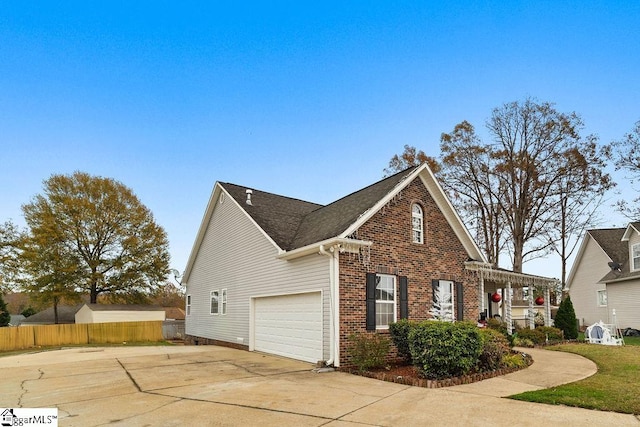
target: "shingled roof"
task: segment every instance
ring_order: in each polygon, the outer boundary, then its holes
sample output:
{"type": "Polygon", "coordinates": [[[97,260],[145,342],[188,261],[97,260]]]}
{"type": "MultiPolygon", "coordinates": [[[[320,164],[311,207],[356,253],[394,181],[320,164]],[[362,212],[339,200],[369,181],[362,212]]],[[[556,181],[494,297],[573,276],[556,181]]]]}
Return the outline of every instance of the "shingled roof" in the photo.
{"type": "Polygon", "coordinates": [[[353,193],[325,206],[252,189],[251,204],[246,203],[246,187],[228,183],[220,183],[223,188],[234,198],[251,217],[282,249],[288,251],[299,248],[340,235],[361,216],[387,195],[416,168],[412,167],[353,193]]]}
{"type": "MultiPolygon", "coordinates": [[[[640,272],[631,272],[629,260],[629,247],[627,241],[621,241],[628,227],[623,228],[599,229],[588,230],[588,232],[613,262],[619,264],[620,270],[612,270],[599,281],[603,283],[620,280],[628,278],[640,276],[640,272]]],[[[638,224],[634,227],[640,230],[640,223],[635,222],[630,225],[638,224]]]]}

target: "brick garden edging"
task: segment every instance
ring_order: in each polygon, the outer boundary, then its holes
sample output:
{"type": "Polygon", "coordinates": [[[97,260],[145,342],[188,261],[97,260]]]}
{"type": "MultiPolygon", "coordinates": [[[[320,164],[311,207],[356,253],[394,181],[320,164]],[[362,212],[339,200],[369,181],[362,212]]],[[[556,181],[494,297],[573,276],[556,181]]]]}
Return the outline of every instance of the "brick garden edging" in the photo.
{"type": "Polygon", "coordinates": [[[465,384],[469,384],[515,372],[528,367],[533,363],[532,357],[525,353],[518,353],[523,355],[526,363],[526,367],[520,367],[504,368],[492,371],[461,376],[437,380],[409,378],[405,378],[401,376],[395,376],[386,372],[382,372],[360,371],[348,368],[344,369],[340,368],[340,371],[352,374],[384,381],[413,386],[427,388],[439,388],[465,384]]]}

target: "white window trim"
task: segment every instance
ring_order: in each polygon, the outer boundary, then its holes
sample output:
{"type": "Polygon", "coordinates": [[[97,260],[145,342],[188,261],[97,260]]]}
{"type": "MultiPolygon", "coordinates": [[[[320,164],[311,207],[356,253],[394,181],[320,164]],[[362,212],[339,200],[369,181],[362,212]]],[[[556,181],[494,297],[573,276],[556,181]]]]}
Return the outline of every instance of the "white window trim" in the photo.
{"type": "Polygon", "coordinates": [[[191,294],[187,294],[186,297],[186,315],[191,315],[191,294]]]}
{"type": "Polygon", "coordinates": [[[411,235],[412,243],[420,244],[424,244],[424,211],[422,207],[417,203],[413,203],[411,206],[411,235]],[[420,227],[416,228],[414,225],[414,219],[420,219],[420,227]],[[415,206],[420,210],[419,214],[413,211],[415,206]],[[419,233],[419,239],[415,238],[416,233],[419,233]]]}
{"type": "Polygon", "coordinates": [[[607,289],[603,289],[601,290],[597,290],[596,293],[596,302],[598,307],[607,307],[608,303],[607,289]],[[605,298],[605,304],[601,304],[601,300],[600,295],[602,293],[604,293],[605,298]]]}
{"type": "Polygon", "coordinates": [[[220,313],[220,291],[218,290],[214,290],[210,292],[210,299],[209,303],[210,307],[210,314],[213,315],[219,315],[220,313]],[[212,301],[215,293],[217,298],[216,312],[214,312],[213,307],[212,301]]]}
{"type": "MultiPolygon", "coordinates": [[[[380,277],[390,277],[393,281],[393,301],[385,300],[380,300],[376,299],[375,301],[376,307],[379,303],[386,304],[393,304],[393,322],[397,322],[397,280],[396,276],[392,275],[384,274],[376,274],[376,279],[380,277]]],[[[378,325],[377,318],[377,314],[376,315],[376,330],[389,330],[389,324],[385,325],[378,325]]],[[[376,282],[376,287],[377,285],[378,279],[376,282]]],[[[376,314],[378,310],[376,309],[376,314]]]]}
{"type": "Polygon", "coordinates": [[[226,315],[227,313],[227,289],[222,289],[221,291],[219,303],[221,309],[220,312],[221,315],[226,315]]]}
{"type": "Polygon", "coordinates": [[[630,250],[631,266],[630,264],[631,270],[632,271],[636,271],[640,270],[640,243],[636,243],[631,246],[630,250]],[[635,257],[634,256],[634,251],[637,247],[638,248],[639,256],[635,257]],[[636,258],[638,261],[638,267],[636,267],[636,258]]]}

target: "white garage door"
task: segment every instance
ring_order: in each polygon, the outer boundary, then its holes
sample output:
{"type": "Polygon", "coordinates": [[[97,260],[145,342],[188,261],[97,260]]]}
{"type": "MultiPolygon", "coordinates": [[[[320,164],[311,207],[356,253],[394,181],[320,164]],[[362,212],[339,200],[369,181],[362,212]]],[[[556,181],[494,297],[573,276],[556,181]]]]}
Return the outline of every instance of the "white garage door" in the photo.
{"type": "Polygon", "coordinates": [[[254,348],[256,350],[314,363],[322,359],[322,305],[320,292],[258,298],[254,299],[254,331],[255,335],[254,348]]]}

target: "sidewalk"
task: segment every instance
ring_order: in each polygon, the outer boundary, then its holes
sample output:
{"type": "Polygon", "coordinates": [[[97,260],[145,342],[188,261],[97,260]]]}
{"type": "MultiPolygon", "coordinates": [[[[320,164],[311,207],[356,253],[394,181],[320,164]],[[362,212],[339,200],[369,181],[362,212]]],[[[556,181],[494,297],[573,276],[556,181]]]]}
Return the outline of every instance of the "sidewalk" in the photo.
{"type": "Polygon", "coordinates": [[[499,397],[505,397],[524,392],[549,388],[563,384],[575,382],[593,375],[598,371],[595,363],[581,356],[571,353],[529,348],[516,348],[517,351],[530,354],[533,358],[534,362],[530,367],[513,373],[470,384],[449,387],[448,390],[481,395],[499,397]]]}

